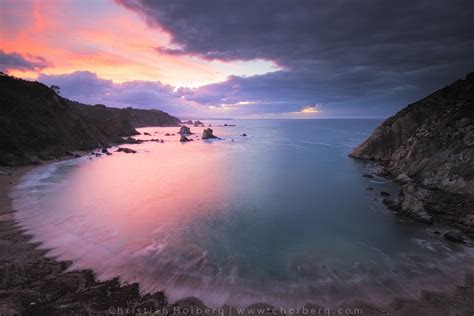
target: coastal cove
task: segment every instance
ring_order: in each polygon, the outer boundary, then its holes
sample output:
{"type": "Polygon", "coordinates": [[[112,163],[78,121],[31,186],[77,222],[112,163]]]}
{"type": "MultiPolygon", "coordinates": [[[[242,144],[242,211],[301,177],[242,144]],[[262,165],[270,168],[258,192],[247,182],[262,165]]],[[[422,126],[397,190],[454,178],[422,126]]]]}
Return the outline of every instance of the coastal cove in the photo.
{"type": "Polygon", "coordinates": [[[217,122],[209,122],[220,140],[200,141],[202,128],[191,127],[193,142],[181,143],[176,135],[178,128],[142,128],[137,139],[162,138],[164,143],[150,142],[128,145],[137,154],[115,153],[111,147],[111,156],[85,156],[79,159],[44,165],[24,175],[12,193],[16,221],[54,258],[73,262],[70,269],[93,269],[102,281],[117,276],[127,283],[138,282],[143,292],[163,291],[172,302],[191,296],[197,297],[209,306],[246,306],[256,303],[267,303],[279,306],[302,306],[308,303],[336,306],[355,299],[382,306],[399,296],[417,298],[423,289],[454,290],[453,284],[461,284],[472,260],[471,248],[447,242],[442,236],[434,234],[435,228],[400,219],[384,206],[382,191],[394,196],[398,195],[398,186],[381,177],[363,177],[373,170],[372,165],[352,160],[346,156],[381,122],[377,120],[306,120],[298,121],[234,120],[236,127],[223,127],[217,122]],[[280,240],[278,235],[291,230],[295,240],[280,240]],[[331,288],[331,294],[318,295],[317,288],[331,288]],[[287,137],[292,133],[299,135],[297,139],[287,137]],[[286,292],[284,301],[278,292],[286,292]],[[264,291],[269,287],[277,290],[273,292],[264,291]]]}

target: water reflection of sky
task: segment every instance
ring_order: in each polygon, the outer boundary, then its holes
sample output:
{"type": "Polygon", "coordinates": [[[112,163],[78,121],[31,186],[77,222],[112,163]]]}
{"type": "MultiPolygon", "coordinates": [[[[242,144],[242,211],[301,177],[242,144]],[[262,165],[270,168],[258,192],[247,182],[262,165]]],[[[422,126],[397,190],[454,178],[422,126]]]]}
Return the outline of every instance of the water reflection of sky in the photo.
{"type": "MultiPolygon", "coordinates": [[[[15,194],[18,220],[55,256],[74,261],[74,267],[93,268],[103,278],[119,275],[124,281],[139,282],[144,290],[164,290],[172,300],[195,295],[214,307],[228,303],[242,305],[257,302],[292,305],[312,302],[330,303],[352,298],[357,294],[361,299],[378,300],[397,295],[417,295],[420,287],[438,287],[462,276],[459,266],[472,260],[463,248],[457,249],[430,234],[424,226],[401,222],[385,209],[378,194],[381,189],[397,194],[397,189],[394,185],[362,177],[364,165],[347,158],[350,148],[361,141],[378,122],[357,120],[328,121],[236,121],[237,127],[213,127],[222,140],[205,142],[193,136],[195,142],[179,143],[177,135],[165,137],[165,133],[176,133],[177,128],[142,128],[152,136],[140,135],[142,139],[161,138],[165,143],[151,142],[127,146],[137,150],[137,154],[115,153],[111,156],[43,166],[27,176],[15,194]],[[367,186],[375,187],[375,191],[366,191],[367,186]],[[240,136],[244,131],[249,137],[240,136]]],[[[191,128],[200,136],[202,128],[191,128]]]]}

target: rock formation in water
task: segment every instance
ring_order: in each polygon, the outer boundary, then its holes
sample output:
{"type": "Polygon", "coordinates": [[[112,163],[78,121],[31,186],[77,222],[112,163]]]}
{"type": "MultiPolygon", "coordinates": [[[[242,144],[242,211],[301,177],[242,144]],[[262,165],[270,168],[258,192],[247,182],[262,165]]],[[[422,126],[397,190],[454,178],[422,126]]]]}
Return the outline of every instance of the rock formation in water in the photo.
{"type": "Polygon", "coordinates": [[[137,151],[134,150],[129,148],[124,147],[120,147],[115,151],[118,152],[123,152],[128,154],[129,153],[133,153],[133,154],[137,152],[137,151]]]}
{"type": "Polygon", "coordinates": [[[181,133],[180,142],[188,142],[191,140],[189,139],[185,136],[182,134],[181,133]]]}
{"type": "Polygon", "coordinates": [[[213,130],[211,128],[207,128],[203,130],[202,139],[214,139],[219,138],[213,134],[213,130]]]}
{"type": "Polygon", "coordinates": [[[60,96],[50,88],[41,83],[24,80],[1,74],[0,79],[0,165],[18,165],[37,164],[44,160],[65,156],[67,152],[106,147],[112,143],[123,143],[123,136],[129,136],[139,134],[134,127],[153,126],[179,126],[180,120],[161,111],[155,110],[148,110],[108,108],[103,105],[90,106],[69,100],[60,96]]]}
{"type": "Polygon", "coordinates": [[[185,135],[189,135],[193,134],[190,129],[190,128],[184,125],[182,126],[181,127],[178,133],[178,134],[185,135]]]}
{"type": "Polygon", "coordinates": [[[419,101],[409,105],[379,126],[367,140],[354,149],[350,156],[355,158],[379,161],[387,170],[403,187],[395,208],[399,208],[402,213],[425,222],[441,222],[459,230],[474,237],[474,73],[470,73],[464,80],[459,80],[419,101]]]}
{"type": "Polygon", "coordinates": [[[195,123],[193,124],[195,127],[202,126],[204,127],[204,125],[201,121],[197,120],[193,122],[195,123]]]}

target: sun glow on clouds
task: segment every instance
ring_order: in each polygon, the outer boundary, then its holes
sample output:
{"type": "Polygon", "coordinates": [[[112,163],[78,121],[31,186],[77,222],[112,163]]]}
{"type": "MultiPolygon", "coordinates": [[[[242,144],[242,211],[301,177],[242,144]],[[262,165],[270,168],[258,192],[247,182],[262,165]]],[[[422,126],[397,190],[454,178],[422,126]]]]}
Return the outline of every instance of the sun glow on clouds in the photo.
{"type": "MultiPolygon", "coordinates": [[[[50,64],[40,72],[52,75],[70,73],[80,70],[95,72],[99,77],[119,83],[136,80],[151,81],[158,81],[178,87],[196,87],[225,80],[230,75],[248,76],[275,71],[279,69],[273,62],[262,60],[239,62],[209,61],[192,56],[176,56],[157,52],[156,47],[171,47],[171,36],[162,30],[150,29],[138,15],[112,2],[87,0],[81,1],[65,0],[67,1],[1,1],[0,6],[0,49],[8,53],[15,52],[24,55],[30,54],[45,57],[50,64]]],[[[10,69],[8,73],[15,76],[32,79],[36,79],[41,70],[10,69]]]]}
{"type": "Polygon", "coordinates": [[[319,110],[317,105],[313,105],[315,106],[308,106],[302,109],[302,110],[296,113],[310,114],[314,113],[318,113],[321,111],[319,110]]]}

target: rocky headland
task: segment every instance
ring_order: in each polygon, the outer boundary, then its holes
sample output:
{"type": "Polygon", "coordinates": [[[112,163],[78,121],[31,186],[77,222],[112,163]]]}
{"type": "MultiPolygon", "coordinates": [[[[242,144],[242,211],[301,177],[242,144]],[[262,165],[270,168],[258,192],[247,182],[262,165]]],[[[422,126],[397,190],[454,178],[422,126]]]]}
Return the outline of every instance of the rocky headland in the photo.
{"type": "Polygon", "coordinates": [[[385,198],[384,203],[394,211],[424,223],[439,223],[451,229],[469,237],[474,237],[474,73],[470,73],[464,80],[459,80],[439,90],[419,101],[411,104],[383,122],[368,139],[354,149],[350,156],[354,158],[378,161],[385,169],[385,175],[389,176],[402,185],[401,193],[397,199],[385,198]]]}
{"type": "Polygon", "coordinates": [[[73,151],[84,151],[126,142],[123,137],[139,134],[134,128],[148,126],[180,126],[180,119],[158,110],[144,110],[129,108],[122,109],[105,107],[105,105],[88,105],[69,100],[60,96],[52,89],[41,83],[24,80],[1,74],[0,79],[0,164],[9,166],[38,164],[44,161],[64,156],[73,151]]]}

